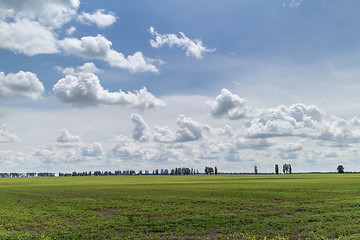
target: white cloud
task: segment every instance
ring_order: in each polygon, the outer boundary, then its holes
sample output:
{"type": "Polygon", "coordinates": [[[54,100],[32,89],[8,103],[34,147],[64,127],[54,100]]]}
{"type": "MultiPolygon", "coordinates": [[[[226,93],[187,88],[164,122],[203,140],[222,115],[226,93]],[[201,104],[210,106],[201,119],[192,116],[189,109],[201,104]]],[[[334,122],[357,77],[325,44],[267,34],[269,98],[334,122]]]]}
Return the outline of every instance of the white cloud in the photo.
{"type": "Polygon", "coordinates": [[[148,141],[150,137],[150,130],[147,124],[140,115],[136,114],[132,114],[131,119],[135,125],[135,127],[133,133],[133,138],[134,140],[143,142],[144,141],[148,141]]]}
{"type": "Polygon", "coordinates": [[[69,54],[74,54],[78,56],[82,57],[86,59],[100,59],[106,62],[111,66],[120,68],[128,70],[131,72],[144,72],[148,71],[153,72],[158,72],[158,69],[154,65],[150,63],[143,57],[142,53],[138,51],[134,55],[130,55],[126,57],[121,53],[111,49],[112,42],[107,39],[101,35],[98,35],[95,37],[90,36],[86,37],[82,37],[81,39],[73,38],[66,38],[58,42],[62,49],[69,54]]]}
{"type": "Polygon", "coordinates": [[[216,50],[214,49],[208,49],[204,46],[203,45],[202,41],[197,39],[195,40],[191,40],[190,38],[186,37],[184,33],[180,32],[180,37],[179,37],[175,34],[160,34],[152,27],[150,27],[149,30],[151,34],[155,37],[155,41],[154,39],[149,40],[152,47],[157,48],[167,45],[171,47],[175,46],[180,47],[186,50],[186,55],[189,56],[191,55],[199,59],[203,58],[203,54],[207,52],[212,52],[216,50]]]}
{"type": "MultiPolygon", "coordinates": [[[[0,6],[0,48],[4,48],[19,53],[31,56],[39,54],[49,54],[58,53],[62,50],[69,54],[73,54],[88,59],[99,59],[107,62],[110,66],[125,69],[131,72],[159,72],[154,64],[152,59],[146,59],[140,51],[126,57],[125,55],[110,48],[112,43],[101,35],[84,37],[80,39],[74,38],[66,38],[62,40],[57,40],[58,30],[65,26],[65,24],[76,17],[80,1],[76,0],[57,0],[43,1],[39,0],[29,1],[6,1],[2,0],[0,6]]],[[[84,13],[79,17],[82,22],[93,23],[100,27],[105,27],[114,23],[117,20],[113,13],[105,14],[103,10],[99,10],[92,14],[84,13]]],[[[73,26],[66,30],[67,35],[71,36],[77,29],[73,26]]]]}
{"type": "Polygon", "coordinates": [[[130,138],[121,135],[121,136],[116,137],[114,146],[112,148],[112,152],[114,156],[125,160],[136,159],[140,158],[141,159],[145,159],[147,155],[146,154],[146,150],[138,144],[134,144],[134,143],[130,138]]]}
{"type": "MultiPolygon", "coordinates": [[[[202,171],[204,166],[217,166],[219,171],[236,172],[252,172],[255,164],[263,172],[273,172],[275,162],[279,164],[290,163],[295,171],[329,171],[337,169],[331,165],[339,159],[358,159],[356,152],[359,146],[355,133],[359,128],[357,117],[346,120],[330,116],[315,106],[310,106],[303,104],[295,104],[288,106],[281,106],[274,108],[253,108],[249,105],[247,118],[234,121],[222,118],[206,118],[206,107],[199,108],[198,102],[205,103],[204,97],[199,101],[181,96],[175,100],[184,105],[195,104],[200,111],[193,113],[180,108],[173,109],[174,97],[168,102],[171,111],[157,111],[154,117],[154,112],[145,112],[143,117],[137,114],[131,114],[131,109],[113,107],[99,108],[84,108],[80,109],[66,108],[61,113],[57,113],[51,119],[68,119],[65,121],[55,120],[57,128],[76,129],[77,133],[82,132],[81,137],[86,136],[92,142],[85,142],[70,131],[63,138],[65,142],[59,142],[56,137],[62,135],[52,132],[55,136],[54,141],[44,145],[42,141],[35,140],[39,147],[30,155],[23,154],[24,158],[31,162],[31,166],[38,160],[37,168],[41,167],[51,169],[56,172],[65,169],[84,171],[91,171],[100,169],[109,170],[123,169],[148,170],[179,167],[193,167],[202,171]],[[318,138],[323,132],[330,132],[325,141],[318,138]],[[258,130],[257,135],[251,134],[250,129],[256,126],[258,130]],[[120,136],[113,140],[115,133],[123,134],[128,137],[120,136]],[[186,112],[186,116],[176,114],[180,112],[186,112]],[[83,125],[83,119],[87,119],[87,124],[83,125]],[[132,115],[131,119],[121,117],[132,115]],[[338,146],[345,141],[346,145],[338,146]],[[278,128],[270,127],[277,124],[278,128]],[[284,128],[287,123],[289,128],[284,128]],[[161,124],[167,126],[155,126],[161,124]],[[211,127],[204,123],[210,123],[211,127]]],[[[99,71],[93,64],[87,64],[76,69],[62,69],[63,73],[78,74],[80,68],[84,71],[99,71]]],[[[30,134],[18,130],[23,141],[5,145],[13,146],[21,144],[33,135],[35,131],[30,134]]],[[[25,127],[34,125],[36,129],[47,121],[37,123],[28,117],[20,117],[32,122],[25,127]]],[[[41,114],[33,119],[48,118],[51,114],[47,113],[46,118],[38,111],[32,115],[41,114]]],[[[13,129],[17,124],[5,117],[6,122],[12,122],[8,129],[13,129]]],[[[7,159],[17,159],[13,151],[7,159]]],[[[46,130],[51,130],[50,126],[46,126],[46,130]]]]}
{"type": "Polygon", "coordinates": [[[0,6],[0,47],[16,52],[25,54],[31,56],[38,54],[43,54],[58,53],[57,40],[53,31],[61,27],[72,19],[75,15],[80,2],[76,0],[67,1],[63,0],[41,1],[43,0],[25,1],[6,1],[2,0],[0,6]]]}
{"type": "Polygon", "coordinates": [[[203,130],[208,128],[208,126],[199,123],[183,115],[179,115],[177,120],[177,124],[178,128],[176,132],[172,131],[169,127],[165,126],[156,126],[152,132],[147,124],[140,115],[136,114],[131,115],[131,119],[135,124],[135,128],[133,134],[134,140],[139,141],[149,141],[152,137],[152,141],[157,142],[167,143],[184,142],[194,141],[200,139],[202,135],[203,130]]]}
{"type": "Polygon", "coordinates": [[[26,19],[22,19],[12,22],[8,23],[0,20],[0,47],[19,53],[31,56],[38,54],[43,54],[58,53],[59,51],[57,48],[56,41],[57,41],[52,32],[47,28],[39,24],[38,22],[30,21],[26,19]]]}
{"type": "Polygon", "coordinates": [[[22,95],[28,97],[32,99],[36,99],[40,98],[44,90],[44,87],[35,74],[30,72],[19,71],[17,74],[10,73],[6,75],[4,72],[0,72],[0,97],[6,97],[16,95],[22,95]]]}
{"type": "Polygon", "coordinates": [[[296,8],[300,7],[301,3],[302,5],[303,0],[290,0],[287,2],[283,2],[283,7],[287,7],[296,8]]]}
{"type": "Polygon", "coordinates": [[[77,143],[80,142],[80,137],[75,135],[70,134],[67,129],[63,129],[60,131],[60,135],[59,135],[56,140],[61,143],[75,143],[73,142],[77,143]]]}
{"type": "Polygon", "coordinates": [[[95,157],[96,157],[100,156],[104,154],[104,150],[101,144],[97,142],[93,142],[90,146],[83,146],[81,150],[82,150],[82,156],[95,157]]]}
{"type": "Polygon", "coordinates": [[[110,26],[116,22],[116,16],[111,12],[107,14],[102,13],[106,10],[102,9],[98,9],[97,11],[92,14],[83,12],[78,18],[82,23],[89,24],[89,25],[94,24],[98,26],[100,28],[104,28],[110,26]]]}
{"type": "MultiPolygon", "coordinates": [[[[55,140],[39,146],[33,151],[32,156],[34,157],[33,161],[38,161],[38,164],[42,164],[44,166],[55,166],[64,168],[68,169],[69,168],[68,164],[71,163],[71,170],[75,170],[79,166],[76,164],[80,164],[86,162],[87,166],[96,165],[99,163],[104,163],[102,162],[104,155],[104,150],[101,143],[95,142],[90,144],[86,144],[81,140],[79,136],[73,135],[66,129],[62,129],[59,136],[55,140]]],[[[80,170],[84,170],[83,168],[80,170]]]]}
{"type": "Polygon", "coordinates": [[[113,161],[121,161],[122,165],[128,166],[130,168],[134,168],[134,162],[143,167],[149,167],[148,171],[157,168],[165,168],[164,165],[181,166],[187,166],[183,163],[187,161],[189,152],[185,153],[183,148],[179,149],[170,147],[166,144],[155,142],[139,142],[122,135],[119,135],[114,141],[111,151],[113,157],[113,161]]]}
{"type": "Polygon", "coordinates": [[[154,131],[154,135],[153,140],[156,142],[160,142],[167,143],[174,142],[176,138],[176,134],[170,128],[166,126],[155,126],[154,131]]]}
{"type": "Polygon", "coordinates": [[[94,73],[94,71],[98,71],[96,67],[93,63],[86,63],[82,66],[78,67],[76,71],[74,69],[68,68],[64,70],[68,75],[61,79],[54,85],[53,90],[55,96],[63,102],[70,103],[75,106],[86,106],[109,105],[120,105],[140,109],[161,108],[165,106],[165,102],[164,102],[148,92],[146,88],[141,89],[133,93],[130,92],[126,93],[122,91],[114,92],[110,92],[102,87],[98,78],[94,73]]]}
{"type": "Polygon", "coordinates": [[[62,26],[66,23],[70,21],[76,14],[77,9],[80,4],[80,0],[53,0],[45,1],[39,0],[25,1],[27,0],[12,1],[2,0],[0,5],[1,11],[7,13],[0,16],[1,18],[7,20],[26,19],[39,22],[42,25],[52,28],[58,28],[62,26]]]}
{"type": "Polygon", "coordinates": [[[5,125],[0,125],[0,143],[15,142],[20,140],[18,136],[17,135],[10,132],[9,131],[6,127],[5,125]]]}
{"type": "Polygon", "coordinates": [[[69,27],[71,28],[68,28],[67,32],[66,30],[67,35],[71,36],[76,30],[77,29],[73,26],[69,27]]]}
{"type": "Polygon", "coordinates": [[[221,94],[216,97],[215,100],[216,101],[208,102],[208,104],[210,107],[210,111],[212,116],[217,117],[227,117],[232,120],[236,119],[245,118],[246,116],[247,109],[245,105],[246,104],[246,100],[242,98],[237,95],[233,94],[228,90],[226,89],[222,89],[221,94]]]}
{"type": "MultiPolygon", "coordinates": [[[[276,108],[263,108],[265,109],[250,108],[245,106],[245,100],[225,89],[223,89],[220,95],[216,97],[215,101],[208,102],[212,116],[216,118],[221,117],[226,117],[232,120],[236,119],[243,124],[237,130],[241,136],[252,139],[259,139],[283,137],[295,137],[341,143],[350,143],[357,142],[360,138],[360,129],[359,120],[355,118],[347,120],[328,115],[318,107],[313,105],[307,105],[300,103],[292,105],[288,107],[284,106],[280,106],[276,108]],[[240,117],[246,117],[245,119],[240,117]]],[[[239,145],[244,146],[250,143],[246,142],[239,145]]]]}
{"type": "Polygon", "coordinates": [[[302,145],[299,143],[283,142],[281,142],[277,147],[278,150],[282,152],[293,152],[302,151],[303,149],[302,145]]]}
{"type": "Polygon", "coordinates": [[[185,117],[184,115],[180,115],[177,120],[177,124],[179,128],[176,133],[176,142],[183,142],[194,141],[200,139],[202,136],[203,125],[195,121],[190,118],[185,117]]]}

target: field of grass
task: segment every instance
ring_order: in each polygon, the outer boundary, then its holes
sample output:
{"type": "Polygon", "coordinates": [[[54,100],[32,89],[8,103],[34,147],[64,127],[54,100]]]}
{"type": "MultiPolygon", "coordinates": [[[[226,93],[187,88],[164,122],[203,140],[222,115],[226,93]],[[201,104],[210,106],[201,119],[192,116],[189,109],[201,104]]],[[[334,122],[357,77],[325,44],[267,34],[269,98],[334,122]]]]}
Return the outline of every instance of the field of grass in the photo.
{"type": "Polygon", "coordinates": [[[0,178],[0,239],[166,239],[262,239],[266,238],[287,239],[357,239],[360,228],[360,174],[307,174],[301,175],[294,175],[178,176],[137,176],[22,178],[0,178]]]}

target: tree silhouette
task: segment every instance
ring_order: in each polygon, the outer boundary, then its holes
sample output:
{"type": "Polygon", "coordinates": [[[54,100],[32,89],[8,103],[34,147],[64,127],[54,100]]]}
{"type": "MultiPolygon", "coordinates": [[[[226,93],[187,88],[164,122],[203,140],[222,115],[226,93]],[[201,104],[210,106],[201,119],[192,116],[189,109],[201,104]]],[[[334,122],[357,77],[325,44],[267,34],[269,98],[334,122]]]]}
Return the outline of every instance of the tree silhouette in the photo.
{"type": "Polygon", "coordinates": [[[275,166],[275,172],[278,176],[279,172],[279,168],[277,163],[275,166]]]}
{"type": "Polygon", "coordinates": [[[344,169],[343,165],[339,165],[337,168],[337,172],[340,173],[344,173],[344,169]]]}

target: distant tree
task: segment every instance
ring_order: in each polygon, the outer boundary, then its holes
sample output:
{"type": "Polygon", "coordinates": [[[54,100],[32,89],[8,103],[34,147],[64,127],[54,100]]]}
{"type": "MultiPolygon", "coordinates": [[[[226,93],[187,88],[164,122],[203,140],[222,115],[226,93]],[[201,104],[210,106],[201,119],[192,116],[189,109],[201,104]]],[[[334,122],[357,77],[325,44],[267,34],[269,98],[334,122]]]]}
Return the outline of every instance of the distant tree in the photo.
{"type": "Polygon", "coordinates": [[[255,174],[259,173],[258,172],[257,166],[255,166],[254,169],[255,174]]]}
{"type": "Polygon", "coordinates": [[[291,174],[292,171],[291,166],[290,164],[284,164],[283,167],[283,173],[286,174],[291,174]]]}
{"type": "Polygon", "coordinates": [[[205,170],[205,174],[212,174],[214,171],[215,170],[211,167],[207,167],[206,165],[205,170]]]}
{"type": "Polygon", "coordinates": [[[275,172],[278,176],[279,172],[279,168],[277,163],[275,166],[275,172]]]}
{"type": "Polygon", "coordinates": [[[215,165],[215,175],[219,174],[218,173],[217,167],[215,165]]]}
{"type": "Polygon", "coordinates": [[[292,174],[292,167],[289,163],[289,174],[292,174]]]}
{"type": "Polygon", "coordinates": [[[181,171],[183,175],[189,175],[191,172],[190,168],[182,168],[181,171]]]}
{"type": "Polygon", "coordinates": [[[338,173],[344,173],[344,169],[343,165],[338,165],[337,170],[338,173]]]}

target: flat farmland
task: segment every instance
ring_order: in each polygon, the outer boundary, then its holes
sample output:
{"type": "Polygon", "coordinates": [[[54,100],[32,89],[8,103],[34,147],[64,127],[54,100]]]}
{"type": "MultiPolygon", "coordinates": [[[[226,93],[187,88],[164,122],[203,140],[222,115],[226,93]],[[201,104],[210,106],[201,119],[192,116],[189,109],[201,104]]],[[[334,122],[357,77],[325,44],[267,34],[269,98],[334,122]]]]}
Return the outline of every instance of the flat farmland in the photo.
{"type": "Polygon", "coordinates": [[[246,175],[188,176],[128,176],[21,178],[0,178],[0,239],[266,239],[358,239],[360,230],[360,174],[293,174],[291,175],[246,175]]]}

